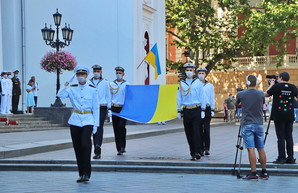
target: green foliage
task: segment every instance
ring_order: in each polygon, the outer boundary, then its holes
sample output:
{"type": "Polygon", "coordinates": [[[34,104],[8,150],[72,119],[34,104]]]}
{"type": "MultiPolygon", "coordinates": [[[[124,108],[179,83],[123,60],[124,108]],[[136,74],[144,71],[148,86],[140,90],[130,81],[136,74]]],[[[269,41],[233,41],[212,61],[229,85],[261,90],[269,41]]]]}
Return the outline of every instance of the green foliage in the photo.
{"type": "MultiPolygon", "coordinates": [[[[173,42],[177,47],[186,49],[191,53],[190,58],[197,66],[208,63],[206,67],[209,73],[210,69],[219,70],[225,70],[233,68],[232,63],[235,57],[245,54],[252,56],[258,55],[266,53],[267,47],[273,44],[277,44],[280,51],[281,55],[285,54],[284,46],[289,38],[298,37],[297,21],[293,18],[297,18],[298,8],[297,2],[290,0],[260,0],[259,9],[252,9],[248,0],[220,0],[216,1],[206,0],[166,0],[166,12],[167,32],[172,34],[177,39],[173,42]],[[241,38],[238,38],[238,30],[240,26],[245,26],[246,30],[241,38]],[[277,34],[282,34],[281,38],[276,40],[277,34]]],[[[175,67],[172,62],[170,67],[175,67]]]]}

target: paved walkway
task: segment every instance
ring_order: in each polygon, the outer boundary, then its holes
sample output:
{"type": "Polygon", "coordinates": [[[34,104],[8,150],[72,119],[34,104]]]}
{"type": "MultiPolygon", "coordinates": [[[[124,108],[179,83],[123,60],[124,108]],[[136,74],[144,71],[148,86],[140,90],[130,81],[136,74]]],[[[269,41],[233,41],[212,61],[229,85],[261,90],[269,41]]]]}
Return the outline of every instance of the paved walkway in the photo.
{"type": "MultiPolygon", "coordinates": [[[[187,142],[183,130],[173,130],[176,132],[165,132],[167,131],[182,127],[182,120],[173,120],[164,125],[151,124],[145,125],[127,125],[128,135],[140,131],[164,131],[164,135],[151,136],[127,140],[127,153],[122,156],[116,156],[115,142],[104,143],[102,146],[102,160],[133,161],[164,161],[184,161],[188,162],[190,158],[187,142]]],[[[211,133],[211,155],[203,157],[199,162],[214,163],[232,163],[234,162],[239,125],[234,123],[224,123],[217,119],[214,119],[212,124],[211,133]]],[[[20,144],[29,142],[33,142],[52,139],[53,140],[59,139],[70,140],[69,131],[67,130],[53,130],[49,131],[31,132],[26,133],[0,134],[0,141],[1,145],[6,144],[20,144]],[[14,140],[9,140],[10,136],[14,140]]],[[[72,148],[70,148],[61,150],[35,154],[13,158],[9,158],[9,160],[75,160],[74,152],[72,148]]],[[[271,125],[265,147],[268,163],[276,160],[277,154],[276,138],[273,124],[271,125]]],[[[294,131],[295,152],[297,156],[298,149],[298,125],[295,123],[294,131]]],[[[106,137],[113,136],[111,126],[106,126],[104,136],[106,137]]],[[[243,152],[243,163],[248,163],[246,149],[243,152]]],[[[264,125],[266,130],[267,125],[264,125]]]]}
{"type": "Polygon", "coordinates": [[[210,175],[204,174],[200,175],[192,174],[179,174],[133,173],[127,172],[123,173],[119,172],[93,172],[91,181],[86,184],[81,184],[75,183],[76,172],[55,172],[0,172],[0,181],[1,193],[51,193],[55,192],[64,193],[90,193],[88,192],[96,193],[100,192],[117,193],[132,193],[136,192],[149,193],[182,193],[197,192],[220,193],[227,193],[252,192],[256,193],[273,192],[286,193],[297,192],[297,185],[298,177],[272,176],[269,180],[249,181],[245,181],[237,179],[233,176],[229,175],[210,175]]]}

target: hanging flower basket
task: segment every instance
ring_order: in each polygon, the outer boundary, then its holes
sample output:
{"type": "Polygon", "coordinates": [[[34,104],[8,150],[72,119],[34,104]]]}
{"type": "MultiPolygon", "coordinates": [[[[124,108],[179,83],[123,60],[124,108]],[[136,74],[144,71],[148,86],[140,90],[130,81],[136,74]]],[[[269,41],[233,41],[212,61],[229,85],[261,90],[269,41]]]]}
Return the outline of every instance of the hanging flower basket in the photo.
{"type": "Polygon", "coordinates": [[[77,63],[76,58],[66,51],[57,51],[59,52],[53,51],[49,51],[51,52],[46,53],[44,57],[41,60],[40,64],[42,69],[43,69],[48,72],[57,72],[57,69],[59,69],[61,74],[61,70],[65,70],[70,71],[74,69],[77,65],[77,63]]]}

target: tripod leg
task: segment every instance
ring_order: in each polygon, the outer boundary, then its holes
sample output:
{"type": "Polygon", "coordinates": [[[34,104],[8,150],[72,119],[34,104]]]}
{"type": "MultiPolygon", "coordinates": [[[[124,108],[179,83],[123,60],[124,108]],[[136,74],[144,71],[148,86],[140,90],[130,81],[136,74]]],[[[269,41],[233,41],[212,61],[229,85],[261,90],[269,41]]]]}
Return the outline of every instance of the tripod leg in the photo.
{"type": "Polygon", "coordinates": [[[235,159],[232,172],[232,175],[235,175],[235,170],[236,172],[235,168],[236,169],[238,154],[241,143],[241,140],[242,138],[240,134],[241,130],[241,126],[239,126],[238,134],[237,138],[238,136],[237,141],[236,148],[236,152],[235,159]]]}
{"type": "Polygon", "coordinates": [[[241,163],[242,159],[243,145],[243,141],[241,137],[240,144],[241,144],[239,148],[240,150],[240,154],[239,161],[238,170],[237,177],[238,179],[242,178],[241,173],[241,163]]]}
{"type": "Polygon", "coordinates": [[[264,145],[265,145],[267,137],[268,133],[269,135],[269,130],[271,121],[270,117],[271,118],[270,116],[267,128],[265,134],[264,141],[264,145]]]}

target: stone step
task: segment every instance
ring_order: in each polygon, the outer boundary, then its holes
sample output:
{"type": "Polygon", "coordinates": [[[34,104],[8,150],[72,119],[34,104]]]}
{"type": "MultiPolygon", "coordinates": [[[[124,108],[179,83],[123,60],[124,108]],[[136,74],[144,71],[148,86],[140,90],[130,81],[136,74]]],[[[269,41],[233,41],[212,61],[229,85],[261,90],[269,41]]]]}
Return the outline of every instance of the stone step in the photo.
{"type": "Polygon", "coordinates": [[[24,128],[38,128],[36,127],[43,128],[58,127],[62,127],[62,125],[61,124],[49,123],[42,123],[38,124],[27,124],[11,125],[0,125],[0,130],[3,129],[9,129],[24,128]]]}
{"type": "Polygon", "coordinates": [[[0,133],[5,133],[20,132],[25,132],[36,131],[51,130],[69,129],[69,127],[57,126],[59,127],[32,127],[26,128],[28,127],[24,128],[25,127],[10,129],[12,128],[0,128],[0,133]]]}
{"type": "MultiPolygon", "coordinates": [[[[222,174],[233,175],[233,164],[208,163],[192,162],[183,162],[185,163],[177,162],[159,162],[155,161],[153,162],[149,161],[145,162],[144,161],[140,162],[118,161],[92,161],[92,171],[105,172],[140,172],[163,173],[178,173],[201,174],[222,174]]],[[[0,160],[0,170],[3,171],[77,171],[77,166],[75,161],[52,161],[48,160],[44,161],[26,161],[0,160]]],[[[298,167],[289,167],[293,165],[289,165],[286,167],[279,167],[279,165],[273,164],[268,164],[268,171],[271,176],[298,176],[298,167]]],[[[243,164],[241,167],[240,173],[239,175],[248,173],[250,170],[249,165],[243,164]]]]}

